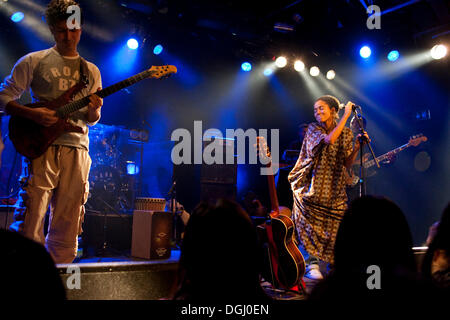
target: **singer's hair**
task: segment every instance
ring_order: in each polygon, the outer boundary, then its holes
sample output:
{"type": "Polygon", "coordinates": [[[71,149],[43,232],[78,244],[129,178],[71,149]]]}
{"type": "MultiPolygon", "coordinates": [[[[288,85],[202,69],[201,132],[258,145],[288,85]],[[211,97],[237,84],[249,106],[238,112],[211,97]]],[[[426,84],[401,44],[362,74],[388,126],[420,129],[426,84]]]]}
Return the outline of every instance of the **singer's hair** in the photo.
{"type": "Polygon", "coordinates": [[[336,120],[337,118],[338,120],[339,116],[338,114],[340,102],[339,101],[336,97],[329,95],[325,95],[320,97],[316,100],[316,101],[320,100],[326,103],[330,108],[335,110],[334,116],[336,120]]]}
{"type": "Polygon", "coordinates": [[[330,108],[334,108],[336,112],[339,111],[339,107],[340,103],[338,99],[336,97],[329,95],[325,95],[320,97],[316,100],[320,100],[326,103],[327,103],[330,108]]]}
{"type": "MultiPolygon", "coordinates": [[[[61,21],[67,20],[72,14],[67,13],[67,8],[72,5],[76,5],[79,6],[79,4],[73,0],[52,0],[47,6],[45,13],[46,23],[47,21],[48,26],[53,26],[61,21]]],[[[83,24],[83,14],[80,7],[81,17],[81,24],[83,24]]]]}

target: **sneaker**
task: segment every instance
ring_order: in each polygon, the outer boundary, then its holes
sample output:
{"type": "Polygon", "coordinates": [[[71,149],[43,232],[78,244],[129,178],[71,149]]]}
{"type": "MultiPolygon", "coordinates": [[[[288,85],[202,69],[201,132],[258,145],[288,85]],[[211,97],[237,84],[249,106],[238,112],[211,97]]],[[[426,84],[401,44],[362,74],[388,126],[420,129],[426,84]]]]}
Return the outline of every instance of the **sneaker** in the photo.
{"type": "Polygon", "coordinates": [[[309,279],[312,280],[322,280],[323,278],[323,276],[320,271],[319,266],[318,264],[311,264],[306,267],[306,268],[304,277],[309,279]]]}

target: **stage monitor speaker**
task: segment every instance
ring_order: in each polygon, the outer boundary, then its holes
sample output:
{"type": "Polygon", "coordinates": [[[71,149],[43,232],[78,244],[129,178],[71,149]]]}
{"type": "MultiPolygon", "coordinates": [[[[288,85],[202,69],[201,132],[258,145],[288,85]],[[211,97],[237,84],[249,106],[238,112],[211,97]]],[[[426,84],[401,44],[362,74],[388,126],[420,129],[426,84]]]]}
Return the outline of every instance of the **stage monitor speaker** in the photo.
{"type": "Polygon", "coordinates": [[[170,257],[171,253],[171,243],[173,218],[171,212],[163,211],[153,211],[135,210],[133,214],[133,220],[132,243],[131,255],[134,257],[148,259],[166,259],[170,257]]]}
{"type": "Polygon", "coordinates": [[[130,214],[106,213],[95,213],[87,211],[85,215],[83,226],[83,233],[81,234],[83,245],[83,254],[86,256],[96,255],[98,251],[102,249],[106,242],[106,248],[121,252],[129,251],[131,247],[132,223],[133,216],[130,214]]]}

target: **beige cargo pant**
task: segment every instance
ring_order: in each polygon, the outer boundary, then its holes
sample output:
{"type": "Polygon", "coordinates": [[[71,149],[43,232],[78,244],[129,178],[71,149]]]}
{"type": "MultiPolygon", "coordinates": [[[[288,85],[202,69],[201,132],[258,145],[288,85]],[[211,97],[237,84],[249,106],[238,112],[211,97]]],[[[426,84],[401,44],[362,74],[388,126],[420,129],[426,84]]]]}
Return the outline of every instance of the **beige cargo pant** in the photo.
{"type": "Polygon", "coordinates": [[[15,212],[15,222],[12,228],[27,237],[46,246],[55,263],[71,263],[76,256],[78,245],[78,236],[82,231],[81,227],[84,219],[84,208],[89,192],[88,174],[90,169],[91,161],[88,151],[84,149],[57,145],[52,145],[42,156],[33,160],[26,160],[27,164],[22,177],[23,185],[15,212]],[[44,239],[44,225],[45,217],[49,204],[51,209],[47,236],[44,239]]]}

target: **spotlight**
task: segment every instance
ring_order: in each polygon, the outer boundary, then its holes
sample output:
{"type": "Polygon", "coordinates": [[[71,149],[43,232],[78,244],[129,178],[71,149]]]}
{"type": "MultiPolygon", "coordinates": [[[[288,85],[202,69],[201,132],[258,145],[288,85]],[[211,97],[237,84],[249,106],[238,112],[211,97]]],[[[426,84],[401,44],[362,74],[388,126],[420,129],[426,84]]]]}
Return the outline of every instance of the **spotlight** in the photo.
{"type": "Polygon", "coordinates": [[[246,72],[247,72],[251,70],[252,68],[251,64],[248,62],[244,62],[243,64],[242,62],[241,69],[246,72]]]}
{"type": "Polygon", "coordinates": [[[14,13],[11,17],[11,20],[16,23],[17,23],[23,20],[24,16],[24,13],[20,12],[18,12],[14,13]]]}
{"type": "Polygon", "coordinates": [[[274,71],[270,68],[266,68],[263,73],[265,76],[270,76],[273,72],[274,71]]]}
{"type": "Polygon", "coordinates": [[[391,51],[390,51],[387,57],[389,61],[393,62],[397,60],[399,57],[399,51],[395,50],[391,51]]]}
{"type": "Polygon", "coordinates": [[[155,46],[153,52],[155,55],[159,55],[163,50],[163,46],[159,44],[155,46]]]}
{"type": "Polygon", "coordinates": [[[437,45],[435,45],[431,50],[431,57],[434,59],[441,59],[446,56],[447,52],[447,47],[441,44],[437,45]]]}
{"type": "Polygon", "coordinates": [[[133,161],[127,161],[127,167],[126,165],[127,170],[127,174],[130,175],[137,175],[139,172],[139,166],[133,161]]]}
{"type": "Polygon", "coordinates": [[[310,75],[314,77],[318,76],[320,72],[319,68],[316,66],[314,66],[310,68],[310,75]]]}
{"type": "Polygon", "coordinates": [[[371,50],[370,47],[366,46],[363,46],[360,50],[360,56],[365,59],[369,58],[371,54],[371,50]]]}
{"type": "Polygon", "coordinates": [[[336,74],[334,70],[329,70],[326,75],[327,79],[332,80],[335,78],[336,74]]]}
{"type": "Polygon", "coordinates": [[[128,48],[132,50],[136,50],[139,46],[139,42],[135,39],[134,38],[130,38],[127,42],[127,44],[128,48]]]}
{"type": "Polygon", "coordinates": [[[294,69],[299,72],[303,71],[305,69],[305,65],[302,61],[298,60],[296,61],[295,61],[294,65],[294,69]]]}
{"type": "Polygon", "coordinates": [[[281,68],[285,67],[287,63],[287,59],[285,57],[281,56],[276,59],[275,63],[277,67],[281,68]]]}

